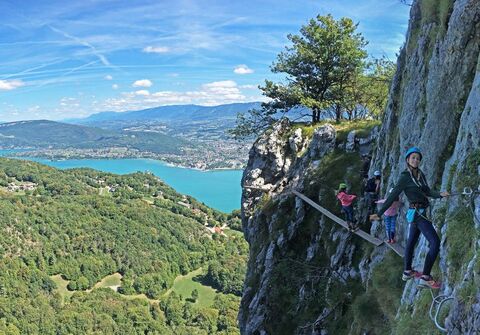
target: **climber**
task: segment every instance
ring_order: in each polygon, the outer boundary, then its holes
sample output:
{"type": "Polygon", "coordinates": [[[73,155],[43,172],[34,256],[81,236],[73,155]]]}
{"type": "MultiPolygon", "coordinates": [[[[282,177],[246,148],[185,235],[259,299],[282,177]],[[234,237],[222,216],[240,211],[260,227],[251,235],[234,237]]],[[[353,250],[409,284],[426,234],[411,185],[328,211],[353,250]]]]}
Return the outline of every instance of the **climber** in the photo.
{"type": "MultiPolygon", "coordinates": [[[[384,216],[384,220],[386,227],[387,238],[388,238],[387,242],[392,244],[396,242],[395,236],[396,224],[398,213],[399,208],[404,205],[403,204],[398,196],[389,208],[385,211],[384,216]]],[[[378,204],[385,203],[386,199],[382,199],[375,202],[378,204]]],[[[389,192],[390,194],[393,190],[393,187],[389,192]]]]}
{"type": "Polygon", "coordinates": [[[361,192],[364,193],[368,179],[368,172],[370,167],[371,157],[371,156],[367,154],[363,154],[362,157],[362,168],[360,172],[360,175],[362,179],[362,188],[361,192]]]}
{"type": "Polygon", "coordinates": [[[419,280],[419,287],[425,287],[436,289],[440,289],[440,283],[434,280],[430,273],[439,251],[440,244],[440,240],[431,221],[426,216],[426,210],[429,205],[428,197],[437,198],[446,197],[450,195],[448,192],[439,192],[431,190],[428,185],[424,174],[419,167],[423,155],[418,147],[411,147],[406,153],[405,157],[407,165],[407,169],[401,173],[399,180],[387,198],[382,207],[377,213],[370,216],[370,220],[380,220],[380,218],[393,203],[403,190],[409,201],[409,208],[407,212],[407,221],[409,224],[409,231],[408,240],[406,244],[404,260],[404,270],[402,278],[405,281],[420,275],[418,272],[412,269],[413,252],[421,232],[429,243],[429,250],[425,260],[423,271],[419,280]]]}
{"type": "Polygon", "coordinates": [[[340,201],[341,202],[342,210],[345,214],[347,223],[350,231],[353,232],[357,230],[359,228],[354,225],[353,204],[352,206],[353,201],[357,198],[357,196],[353,194],[347,194],[347,185],[344,183],[340,183],[339,188],[337,195],[337,197],[340,201]]]}
{"type": "Polygon", "coordinates": [[[381,175],[380,171],[376,170],[373,177],[369,179],[368,180],[365,187],[365,197],[367,201],[368,211],[369,214],[374,213],[376,208],[376,204],[374,203],[378,200],[380,189],[381,175]]]}

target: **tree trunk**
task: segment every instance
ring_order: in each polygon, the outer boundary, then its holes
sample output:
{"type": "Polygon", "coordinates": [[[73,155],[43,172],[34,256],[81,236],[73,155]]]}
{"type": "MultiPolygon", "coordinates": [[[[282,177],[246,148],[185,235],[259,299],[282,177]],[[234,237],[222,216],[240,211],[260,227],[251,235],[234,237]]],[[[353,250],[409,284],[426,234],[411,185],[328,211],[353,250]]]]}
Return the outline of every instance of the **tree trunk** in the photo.
{"type": "Polygon", "coordinates": [[[312,124],[314,124],[318,122],[319,120],[319,111],[316,109],[312,109],[312,124]]]}
{"type": "Polygon", "coordinates": [[[335,107],[336,121],[339,122],[341,118],[341,106],[338,104],[337,103],[335,107]]]}

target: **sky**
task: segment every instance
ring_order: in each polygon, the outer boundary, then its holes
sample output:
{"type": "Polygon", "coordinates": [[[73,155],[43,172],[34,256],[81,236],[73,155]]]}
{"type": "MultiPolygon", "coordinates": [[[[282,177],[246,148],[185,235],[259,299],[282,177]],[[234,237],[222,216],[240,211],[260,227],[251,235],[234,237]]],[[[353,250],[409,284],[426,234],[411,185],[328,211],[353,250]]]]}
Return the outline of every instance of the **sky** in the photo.
{"type": "Polygon", "coordinates": [[[401,4],[399,0],[271,0],[261,1],[239,0],[235,1],[193,0],[143,0],[127,1],[105,0],[0,0],[0,121],[44,119],[57,120],[85,116],[104,111],[129,111],[165,105],[185,104],[214,105],[265,100],[258,88],[266,79],[281,81],[283,77],[269,71],[278,54],[289,44],[287,34],[299,34],[300,27],[318,15],[332,14],[334,18],[349,17],[359,24],[358,29],[369,43],[366,49],[371,57],[387,57],[393,61],[404,42],[410,7],[401,4]]]}

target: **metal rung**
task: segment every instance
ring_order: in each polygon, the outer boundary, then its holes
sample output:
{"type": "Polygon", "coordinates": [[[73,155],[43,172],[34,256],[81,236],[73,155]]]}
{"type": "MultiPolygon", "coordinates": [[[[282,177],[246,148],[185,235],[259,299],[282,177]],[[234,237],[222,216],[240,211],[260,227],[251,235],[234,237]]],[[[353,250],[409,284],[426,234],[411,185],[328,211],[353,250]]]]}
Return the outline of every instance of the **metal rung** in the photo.
{"type": "Polygon", "coordinates": [[[433,292],[434,291],[430,290],[433,299],[430,307],[429,314],[429,315],[431,319],[435,324],[435,325],[439,330],[443,332],[447,332],[446,328],[440,325],[438,318],[440,314],[441,309],[444,303],[450,300],[455,299],[451,296],[445,295],[439,295],[435,297],[434,298],[433,292]],[[433,315],[433,311],[436,304],[436,310],[435,315],[433,315]]]}

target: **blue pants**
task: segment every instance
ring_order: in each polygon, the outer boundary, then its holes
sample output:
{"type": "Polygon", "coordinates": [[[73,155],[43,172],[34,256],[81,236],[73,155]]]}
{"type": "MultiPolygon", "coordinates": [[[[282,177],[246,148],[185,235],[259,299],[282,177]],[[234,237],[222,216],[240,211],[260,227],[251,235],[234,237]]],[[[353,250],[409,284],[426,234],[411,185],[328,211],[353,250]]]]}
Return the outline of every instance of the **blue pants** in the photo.
{"type": "Polygon", "coordinates": [[[353,206],[349,205],[351,206],[342,206],[342,209],[345,214],[347,223],[348,222],[353,222],[353,206]]]}
{"type": "Polygon", "coordinates": [[[393,239],[395,237],[396,225],[397,215],[393,215],[395,216],[384,216],[384,220],[386,227],[387,238],[389,239],[393,239]]]}
{"type": "Polygon", "coordinates": [[[416,213],[413,223],[410,223],[408,240],[406,245],[404,262],[405,270],[412,270],[412,262],[414,249],[421,232],[425,237],[429,244],[429,250],[426,256],[423,271],[423,275],[430,275],[431,270],[439,252],[440,244],[440,240],[434,228],[432,223],[416,213]]]}

